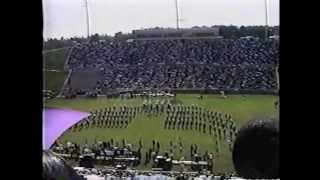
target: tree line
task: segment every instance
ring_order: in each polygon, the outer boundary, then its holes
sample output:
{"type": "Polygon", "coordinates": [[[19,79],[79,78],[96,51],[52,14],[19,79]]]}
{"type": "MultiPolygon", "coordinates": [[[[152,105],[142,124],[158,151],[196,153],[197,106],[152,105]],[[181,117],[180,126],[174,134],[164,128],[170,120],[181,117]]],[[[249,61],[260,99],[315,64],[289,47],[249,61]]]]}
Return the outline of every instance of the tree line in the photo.
{"type": "MultiPolygon", "coordinates": [[[[75,37],[67,38],[61,37],[60,39],[58,38],[49,38],[43,42],[43,50],[49,50],[62,48],[71,47],[76,43],[82,43],[88,41],[88,38],[84,37],[75,37]]],[[[100,35],[96,33],[96,34],[91,35],[89,38],[90,41],[109,40],[113,37],[106,35],[100,35]]]]}

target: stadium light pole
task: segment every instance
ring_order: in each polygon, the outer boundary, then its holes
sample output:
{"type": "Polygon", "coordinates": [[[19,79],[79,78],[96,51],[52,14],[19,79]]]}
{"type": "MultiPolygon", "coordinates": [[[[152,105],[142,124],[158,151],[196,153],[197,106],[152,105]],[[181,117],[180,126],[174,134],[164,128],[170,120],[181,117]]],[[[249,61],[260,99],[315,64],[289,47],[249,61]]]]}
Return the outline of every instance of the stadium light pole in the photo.
{"type": "Polygon", "coordinates": [[[90,24],[89,19],[88,4],[88,0],[84,0],[85,4],[86,16],[86,20],[87,34],[87,38],[91,37],[90,36],[90,24]]]}
{"type": "Polygon", "coordinates": [[[268,13],[267,0],[265,0],[265,38],[267,41],[268,37],[268,13]]]}
{"type": "Polygon", "coordinates": [[[176,14],[176,28],[179,29],[179,17],[178,4],[178,0],[175,0],[175,4],[176,14]]]}

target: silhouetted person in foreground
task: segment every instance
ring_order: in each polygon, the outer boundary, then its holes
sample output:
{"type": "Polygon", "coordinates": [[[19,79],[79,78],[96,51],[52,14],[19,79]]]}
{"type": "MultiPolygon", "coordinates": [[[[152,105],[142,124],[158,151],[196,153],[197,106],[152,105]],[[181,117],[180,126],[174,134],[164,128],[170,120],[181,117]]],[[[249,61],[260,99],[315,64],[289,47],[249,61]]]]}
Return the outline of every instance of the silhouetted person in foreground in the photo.
{"type": "Polygon", "coordinates": [[[56,155],[53,152],[49,151],[43,151],[43,155],[42,159],[43,163],[43,168],[42,179],[45,180],[83,180],[85,179],[81,177],[68,165],[66,163],[62,158],[56,155]]]}
{"type": "Polygon", "coordinates": [[[236,138],[233,149],[233,161],[237,174],[241,177],[251,179],[275,179],[280,178],[279,171],[279,153],[280,137],[279,121],[272,120],[266,119],[261,119],[252,121],[242,128],[240,130],[236,138]]]}

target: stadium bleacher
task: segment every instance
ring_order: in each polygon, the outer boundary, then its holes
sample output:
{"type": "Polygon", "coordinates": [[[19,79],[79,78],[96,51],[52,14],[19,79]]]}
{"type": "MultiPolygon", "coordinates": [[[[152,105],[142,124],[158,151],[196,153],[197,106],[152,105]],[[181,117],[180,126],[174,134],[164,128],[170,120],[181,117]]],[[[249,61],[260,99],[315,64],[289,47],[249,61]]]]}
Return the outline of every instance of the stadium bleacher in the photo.
{"type": "MultiPolygon", "coordinates": [[[[137,89],[154,88],[161,89],[165,88],[176,89],[190,89],[195,88],[210,89],[255,90],[273,90],[277,89],[276,67],[279,60],[278,47],[278,41],[271,39],[267,40],[251,39],[239,39],[235,40],[227,39],[219,39],[215,40],[209,39],[168,39],[164,40],[152,40],[144,41],[142,40],[130,42],[124,41],[113,41],[109,43],[103,42],[94,42],[79,44],[73,48],[68,61],[68,67],[75,72],[71,79],[79,79],[76,72],[88,71],[90,69],[99,72],[95,86],[90,89],[102,93],[109,89],[126,88],[137,89]]],[[[73,84],[73,88],[78,89],[82,87],[73,84]]]]}
{"type": "MultiPolygon", "coordinates": [[[[177,39],[158,39],[123,41],[114,40],[109,42],[103,41],[81,43],[73,47],[65,67],[73,72],[69,82],[70,90],[79,94],[87,95],[94,94],[105,94],[117,91],[156,89],[161,90],[167,89],[172,90],[202,89],[211,90],[234,90],[273,91],[278,89],[277,73],[279,58],[279,43],[276,39],[262,40],[255,38],[230,39],[179,38],[177,39]]],[[[167,104],[149,103],[144,103],[137,107],[128,107],[124,106],[119,109],[113,107],[92,111],[90,116],[82,120],[69,130],[78,132],[91,128],[127,128],[138,114],[156,115],[163,114],[163,128],[167,130],[193,130],[210,134],[220,140],[226,140],[229,144],[231,152],[233,142],[238,130],[235,126],[230,115],[189,106],[170,106],[176,109],[168,109],[167,104]]],[[[149,171],[149,172],[116,169],[110,170],[87,169],[75,167],[75,170],[84,177],[91,179],[111,179],[116,178],[133,179],[190,179],[242,179],[231,175],[220,175],[216,176],[198,172],[194,174],[190,173],[158,172],[149,171]]],[[[105,147],[93,148],[74,146],[78,148],[62,148],[63,153],[67,153],[65,157],[72,159],[74,154],[79,158],[85,155],[81,150],[88,149],[96,161],[106,159],[106,149],[113,150],[114,146],[104,144],[105,147]]],[[[141,151],[133,156],[119,157],[122,158],[130,158],[141,160],[141,151]]],[[[152,157],[157,157],[160,148],[155,152],[153,147],[152,157]]],[[[199,155],[191,150],[190,160],[191,159],[199,155]]],[[[133,94],[121,95],[121,98],[127,98],[133,94]]],[[[179,160],[170,159],[178,165],[179,160]]],[[[204,164],[213,159],[205,159],[204,164]]],[[[192,165],[194,161],[186,161],[192,165]]],[[[145,154],[151,157],[151,152],[145,154]]],[[[131,155],[137,152],[130,151],[131,155]]],[[[122,147],[126,148],[124,142],[122,147]]],[[[204,157],[209,154],[205,153],[204,157]]]]}

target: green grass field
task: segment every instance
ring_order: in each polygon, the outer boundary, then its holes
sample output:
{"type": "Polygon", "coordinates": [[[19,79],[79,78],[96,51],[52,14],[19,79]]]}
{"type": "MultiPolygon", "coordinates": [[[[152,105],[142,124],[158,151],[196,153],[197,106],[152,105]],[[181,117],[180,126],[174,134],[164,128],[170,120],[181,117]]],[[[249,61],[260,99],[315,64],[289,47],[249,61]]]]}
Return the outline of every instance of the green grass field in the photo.
{"type": "Polygon", "coordinates": [[[44,65],[44,69],[48,69],[63,70],[65,61],[67,58],[69,50],[69,48],[64,48],[66,49],[59,49],[55,51],[44,51],[43,54],[44,65]]]}
{"type": "MultiPolygon", "coordinates": [[[[143,144],[142,156],[144,160],[145,151],[151,147],[153,139],[160,142],[161,146],[161,152],[169,149],[169,142],[178,143],[178,139],[181,138],[184,148],[181,155],[178,149],[174,150],[176,159],[182,156],[188,159],[190,152],[190,144],[197,144],[202,155],[207,150],[215,154],[215,162],[214,171],[218,173],[221,172],[234,172],[233,168],[231,154],[226,141],[219,141],[220,153],[216,154],[215,151],[216,147],[215,143],[216,141],[214,136],[193,130],[167,130],[163,128],[162,117],[140,115],[125,129],[106,129],[94,128],[77,132],[67,132],[59,139],[63,142],[70,141],[78,143],[91,142],[95,140],[109,140],[112,138],[120,143],[123,138],[129,143],[136,145],[141,137],[143,144]]],[[[249,120],[261,117],[266,117],[278,119],[278,111],[275,107],[274,102],[279,99],[277,96],[265,95],[230,95],[227,99],[223,99],[218,95],[208,95],[204,96],[203,100],[198,99],[197,95],[185,94],[176,96],[182,104],[187,105],[193,104],[214,110],[231,114],[238,128],[245,124],[249,120]]],[[[132,106],[141,104],[143,100],[139,99],[122,100],[117,98],[113,99],[100,98],[96,99],[55,99],[45,102],[45,107],[54,107],[69,108],[77,110],[86,111],[102,108],[114,105],[123,105],[132,106]]],[[[150,168],[150,166],[139,165],[138,169],[145,169],[150,168]]]]}
{"type": "Polygon", "coordinates": [[[44,89],[46,90],[59,91],[61,88],[67,75],[67,74],[64,70],[64,65],[65,61],[67,58],[69,50],[69,48],[65,48],[67,49],[60,49],[56,51],[52,51],[44,52],[43,55],[44,66],[43,69],[50,70],[57,70],[58,72],[47,71],[43,70],[44,82],[44,89]]]}
{"type": "Polygon", "coordinates": [[[60,90],[64,83],[66,76],[67,78],[67,73],[63,72],[44,72],[43,76],[44,80],[44,88],[45,90],[60,91],[60,90]]]}

